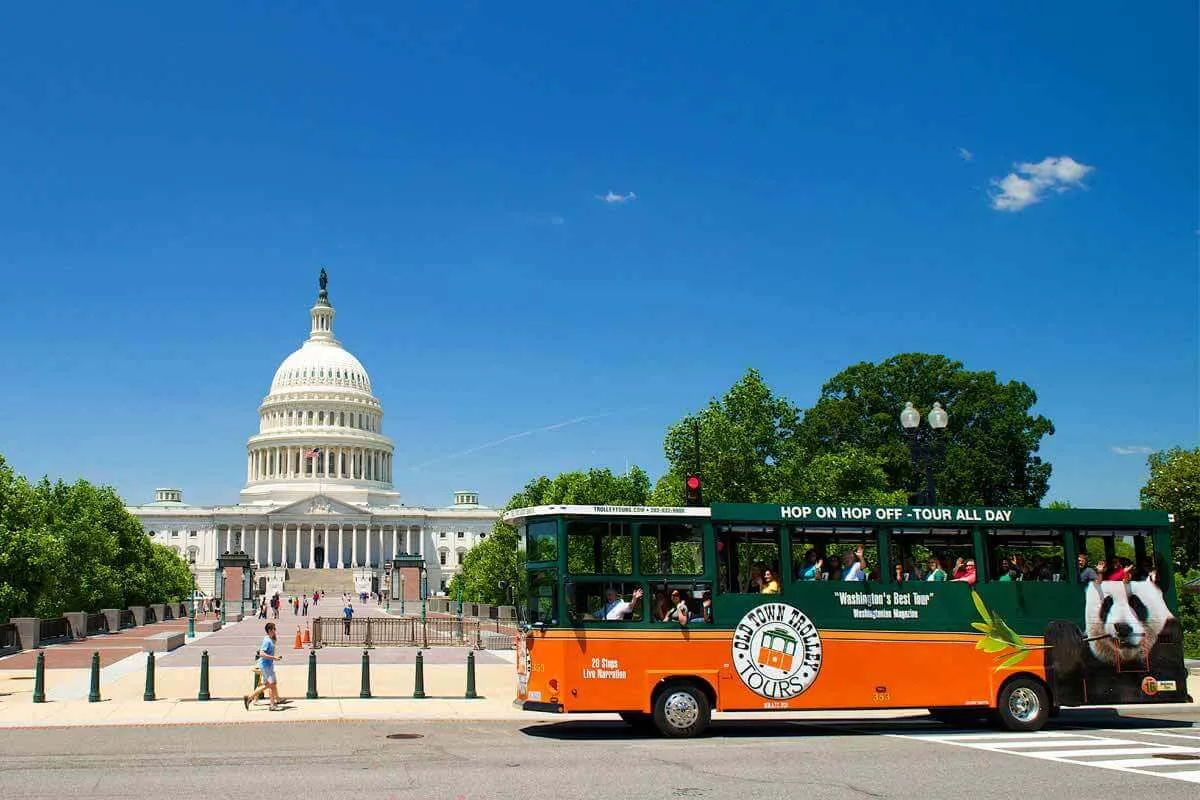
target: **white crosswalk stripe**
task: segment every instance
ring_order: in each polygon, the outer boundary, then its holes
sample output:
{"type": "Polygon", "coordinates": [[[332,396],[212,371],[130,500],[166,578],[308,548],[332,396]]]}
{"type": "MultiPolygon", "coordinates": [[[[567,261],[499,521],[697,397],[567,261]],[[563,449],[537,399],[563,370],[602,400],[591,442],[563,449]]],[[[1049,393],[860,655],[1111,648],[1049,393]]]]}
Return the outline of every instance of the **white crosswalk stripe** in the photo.
{"type": "Polygon", "coordinates": [[[1181,728],[1172,730],[1154,729],[1109,729],[1085,732],[1073,731],[1045,731],[1033,733],[973,733],[891,734],[898,738],[943,744],[1017,756],[1152,776],[1200,784],[1200,729],[1181,728]]]}

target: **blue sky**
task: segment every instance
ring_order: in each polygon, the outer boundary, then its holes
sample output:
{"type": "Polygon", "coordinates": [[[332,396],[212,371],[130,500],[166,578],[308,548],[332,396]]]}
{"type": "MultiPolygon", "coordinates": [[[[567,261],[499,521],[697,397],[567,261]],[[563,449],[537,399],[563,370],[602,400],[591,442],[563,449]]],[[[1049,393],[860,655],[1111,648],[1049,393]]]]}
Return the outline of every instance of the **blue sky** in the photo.
{"type": "Polygon", "coordinates": [[[447,503],[454,488],[475,488],[496,505],[533,475],[593,465],[661,467],[664,429],[756,366],[775,389],[807,407],[826,379],[850,363],[930,350],[1032,385],[1059,432],[1043,448],[1055,468],[1050,496],[1093,506],[1135,506],[1147,449],[1198,443],[1198,207],[1197,14],[1194,2],[1165,2],[1134,11],[1125,3],[864,4],[564,3],[214,3],[183,9],[171,3],[12,5],[0,37],[0,271],[6,383],[0,395],[0,451],[20,472],[110,482],[132,502],[150,500],[154,486],[180,486],[191,503],[233,502],[244,477],[244,448],[276,365],[304,339],[319,266],[328,268],[338,337],[369,369],[396,447],[396,484],[408,503],[447,503]]]}

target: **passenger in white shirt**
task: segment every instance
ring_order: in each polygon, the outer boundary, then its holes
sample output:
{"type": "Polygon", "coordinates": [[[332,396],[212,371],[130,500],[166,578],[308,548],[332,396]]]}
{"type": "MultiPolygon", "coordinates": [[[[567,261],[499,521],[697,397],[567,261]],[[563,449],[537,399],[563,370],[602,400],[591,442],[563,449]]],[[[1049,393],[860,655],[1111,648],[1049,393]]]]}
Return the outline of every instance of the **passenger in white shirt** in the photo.
{"type": "Polygon", "coordinates": [[[630,601],[620,600],[614,589],[609,589],[607,595],[608,600],[603,607],[599,618],[608,621],[619,621],[624,619],[625,615],[631,613],[635,607],[641,600],[643,596],[643,589],[639,588],[634,590],[630,601]]]}

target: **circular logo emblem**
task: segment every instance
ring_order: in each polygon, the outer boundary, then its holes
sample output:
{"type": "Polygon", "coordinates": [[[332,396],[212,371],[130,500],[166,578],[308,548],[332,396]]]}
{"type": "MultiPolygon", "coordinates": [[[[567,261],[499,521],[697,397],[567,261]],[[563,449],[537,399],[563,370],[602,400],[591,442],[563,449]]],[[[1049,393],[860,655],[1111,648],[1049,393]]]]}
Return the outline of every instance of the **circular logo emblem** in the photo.
{"type": "Polygon", "coordinates": [[[1159,690],[1158,684],[1155,678],[1150,675],[1143,679],[1141,686],[1142,690],[1145,694],[1153,696],[1157,694],[1159,690]]]}
{"type": "Polygon", "coordinates": [[[768,699],[785,700],[798,696],[812,685],[817,677],[822,662],[822,645],[816,626],[798,609],[783,603],[769,603],[752,608],[735,627],[732,645],[733,665],[745,685],[754,692],[768,699]]]}

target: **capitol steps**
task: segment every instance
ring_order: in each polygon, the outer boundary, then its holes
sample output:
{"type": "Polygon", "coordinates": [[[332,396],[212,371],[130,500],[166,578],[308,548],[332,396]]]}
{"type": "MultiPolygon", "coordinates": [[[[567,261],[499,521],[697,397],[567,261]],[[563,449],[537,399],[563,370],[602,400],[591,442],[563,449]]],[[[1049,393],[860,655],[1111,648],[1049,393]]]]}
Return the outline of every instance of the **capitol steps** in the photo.
{"type": "Polygon", "coordinates": [[[349,568],[336,569],[320,569],[288,568],[283,591],[287,595],[311,595],[318,590],[330,595],[339,596],[344,593],[351,593],[355,592],[354,570],[349,568]]]}

